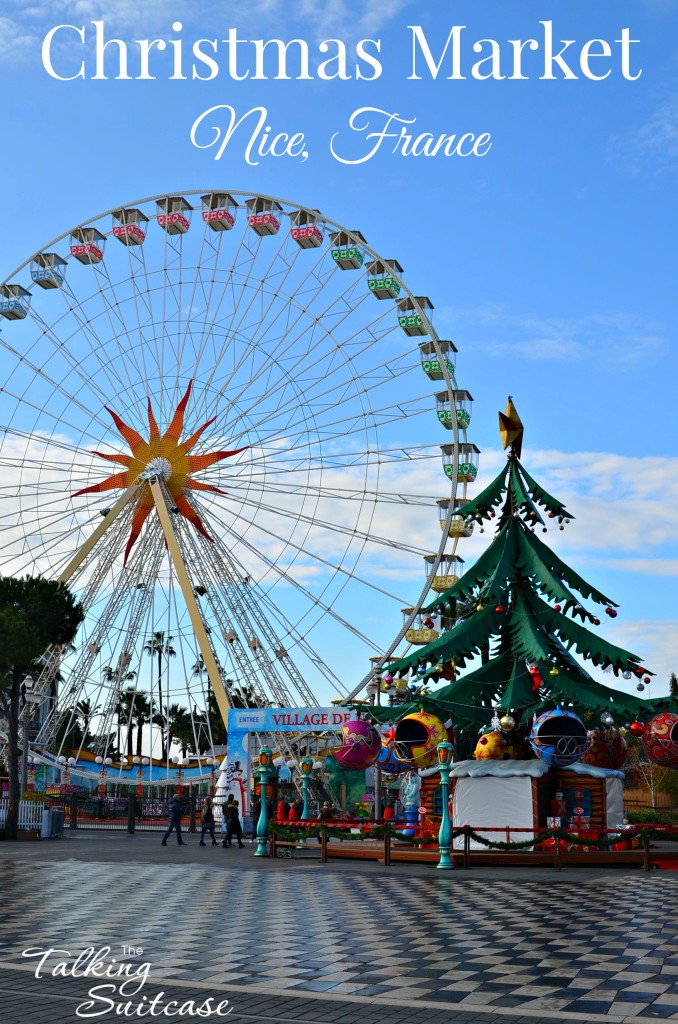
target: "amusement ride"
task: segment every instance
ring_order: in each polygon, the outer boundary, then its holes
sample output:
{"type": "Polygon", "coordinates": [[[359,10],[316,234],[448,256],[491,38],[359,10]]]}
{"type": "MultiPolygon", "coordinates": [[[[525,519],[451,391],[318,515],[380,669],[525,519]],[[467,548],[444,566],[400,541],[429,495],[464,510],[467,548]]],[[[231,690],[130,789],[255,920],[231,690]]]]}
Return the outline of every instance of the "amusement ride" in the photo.
{"type": "Polygon", "coordinates": [[[454,584],[463,563],[456,546],[474,527],[460,514],[477,471],[479,450],[467,438],[472,398],[455,380],[456,345],[435,333],[432,299],[410,292],[398,259],[380,257],[359,230],[346,228],[311,208],[270,196],[231,190],[153,196],[113,208],[64,232],[19,266],[0,286],[0,337],[4,370],[2,558],[4,575],[40,574],[67,582],[84,606],[85,618],[74,647],[48,649],[26,686],[30,696],[21,713],[30,738],[30,763],[76,765],[83,777],[117,779],[132,760],[132,729],[136,730],[136,774],[144,784],[175,778],[178,746],[193,752],[196,778],[209,778],[229,707],[315,707],[318,692],[349,702],[373,677],[362,672],[371,652],[384,665],[401,642],[426,644],[436,637],[433,621],[421,612],[431,589],[440,592],[454,584]],[[411,573],[412,557],[424,559],[425,577],[409,602],[398,595],[398,577],[411,573]],[[425,548],[419,546],[421,509],[437,502],[440,521],[425,548]],[[428,443],[419,441],[437,421],[443,430],[428,443]],[[402,628],[392,627],[404,603],[402,628]]]}

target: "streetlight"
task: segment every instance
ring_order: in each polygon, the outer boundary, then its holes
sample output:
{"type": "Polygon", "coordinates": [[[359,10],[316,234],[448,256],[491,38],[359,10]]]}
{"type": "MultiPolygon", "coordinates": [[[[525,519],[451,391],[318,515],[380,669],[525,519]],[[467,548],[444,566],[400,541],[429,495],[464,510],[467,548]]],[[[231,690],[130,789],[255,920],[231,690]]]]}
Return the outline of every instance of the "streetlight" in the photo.
{"type": "Polygon", "coordinates": [[[266,790],[271,764],[272,750],[264,745],[259,752],[259,766],[257,770],[260,781],[260,813],[256,829],[257,848],[254,856],[268,857],[268,839],[267,835],[268,821],[266,790]]]}
{"type": "MultiPolygon", "coordinates": [[[[373,676],[365,688],[371,703],[375,703],[378,708],[381,704],[381,696],[382,688],[388,680],[389,686],[392,682],[392,677],[388,675],[384,678],[383,671],[384,656],[371,656],[370,661],[373,668],[373,676]]],[[[376,764],[373,768],[374,788],[374,799],[373,812],[375,820],[380,820],[382,815],[381,794],[381,769],[376,764]]]]}
{"type": "MultiPolygon", "coordinates": [[[[301,774],[301,778],[303,802],[303,807],[301,817],[301,821],[307,821],[309,818],[309,810],[308,791],[311,775],[316,763],[311,756],[303,756],[299,766],[301,774]]],[[[300,840],[300,844],[305,844],[306,840],[305,833],[300,840]]]]}
{"type": "Polygon", "coordinates": [[[107,773],[106,768],[112,765],[112,758],[99,755],[95,757],[95,762],[100,766],[98,788],[98,796],[103,799],[106,795],[106,783],[107,773]]]}
{"type": "Polygon", "coordinates": [[[446,741],[437,744],[438,760],[438,770],[440,774],[442,794],[442,815],[438,838],[439,848],[439,858],[438,869],[454,869],[454,864],[450,856],[451,834],[451,826],[448,805],[450,761],[453,745],[446,741]]]}

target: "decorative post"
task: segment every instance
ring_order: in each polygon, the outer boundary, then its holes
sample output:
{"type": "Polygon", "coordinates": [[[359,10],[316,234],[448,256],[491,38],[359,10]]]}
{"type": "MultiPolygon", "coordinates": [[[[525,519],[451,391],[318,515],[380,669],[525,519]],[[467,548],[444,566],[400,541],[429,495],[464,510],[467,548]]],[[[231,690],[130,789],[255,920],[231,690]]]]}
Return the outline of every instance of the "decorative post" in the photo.
{"type": "Polygon", "coordinates": [[[442,817],[438,836],[439,848],[439,862],[436,869],[454,869],[454,864],[450,856],[451,836],[451,826],[448,805],[450,761],[453,744],[443,741],[437,745],[438,759],[438,770],[440,774],[443,804],[442,809],[442,817]]]}
{"type": "Polygon", "coordinates": [[[269,747],[265,746],[259,750],[259,767],[257,771],[260,781],[260,813],[256,829],[257,848],[254,856],[265,857],[269,856],[268,849],[268,839],[267,835],[268,821],[266,791],[271,763],[272,751],[269,747]]]}
{"type": "MultiPolygon", "coordinates": [[[[309,803],[308,792],[311,775],[314,763],[313,758],[305,756],[301,758],[300,765],[303,802],[303,807],[301,817],[301,821],[307,821],[309,818],[309,803]]],[[[306,843],[306,835],[304,834],[300,839],[300,845],[306,843]]]]}

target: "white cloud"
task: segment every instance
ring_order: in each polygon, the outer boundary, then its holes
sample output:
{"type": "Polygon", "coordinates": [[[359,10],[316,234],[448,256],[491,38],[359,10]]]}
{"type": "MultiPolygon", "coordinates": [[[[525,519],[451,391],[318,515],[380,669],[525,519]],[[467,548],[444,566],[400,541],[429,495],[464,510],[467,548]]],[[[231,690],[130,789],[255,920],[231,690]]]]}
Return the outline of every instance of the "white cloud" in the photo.
{"type": "Polygon", "coordinates": [[[458,333],[463,329],[470,341],[479,327],[483,327],[483,337],[473,342],[478,351],[491,355],[509,355],[531,361],[543,361],[570,362],[574,360],[600,361],[609,369],[627,369],[651,356],[655,359],[657,351],[668,345],[667,328],[663,324],[628,314],[597,314],[586,317],[560,318],[547,318],[510,310],[500,305],[489,305],[478,309],[454,311],[454,319],[458,333]]]}
{"type": "Polygon", "coordinates": [[[109,0],[104,6],[97,0],[53,0],[49,3],[26,5],[19,0],[8,0],[5,5],[6,16],[0,19],[0,57],[12,52],[16,58],[31,44],[33,50],[48,29],[58,24],[72,24],[87,27],[92,20],[104,20],[107,29],[129,39],[171,35],[173,22],[182,21],[184,39],[190,39],[193,27],[200,36],[221,39],[229,27],[237,26],[242,33],[258,38],[291,38],[300,33],[310,43],[320,39],[337,37],[349,40],[374,34],[407,7],[412,5],[413,0],[393,0],[386,6],[373,0],[335,0],[331,5],[322,0],[298,0],[293,4],[285,0],[248,0],[247,4],[225,4],[212,0],[204,0],[197,11],[193,0],[146,0],[140,5],[137,0],[109,0]]]}
{"type": "Polygon", "coordinates": [[[678,95],[669,98],[645,123],[638,132],[637,143],[642,149],[674,159],[678,156],[678,95]]]}

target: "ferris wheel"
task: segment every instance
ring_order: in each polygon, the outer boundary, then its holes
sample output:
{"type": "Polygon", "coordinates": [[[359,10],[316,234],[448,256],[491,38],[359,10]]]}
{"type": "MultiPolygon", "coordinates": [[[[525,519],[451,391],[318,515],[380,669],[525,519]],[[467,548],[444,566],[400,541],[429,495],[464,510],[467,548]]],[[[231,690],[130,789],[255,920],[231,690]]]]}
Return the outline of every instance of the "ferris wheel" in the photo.
{"type": "Polygon", "coordinates": [[[169,721],[177,708],[187,711],[192,749],[208,749],[216,738],[208,708],[211,690],[223,715],[234,699],[253,705],[305,706],[358,694],[368,679],[367,659],[377,651],[384,660],[413,629],[430,587],[453,571],[466,484],[474,479],[478,451],[467,439],[469,393],[456,387],[454,344],[435,333],[432,300],[408,290],[399,260],[379,256],[358,230],[345,228],[312,208],[253,193],[213,191],[156,196],[122,205],[70,229],[24,263],[0,285],[0,345],[3,354],[1,563],[3,575],[37,574],[67,580],[87,612],[74,649],[46,652],[35,688],[41,700],[35,747],[57,754],[73,745],[73,721],[80,715],[79,741],[102,755],[125,743],[119,732],[135,711],[146,728],[145,751],[154,755],[173,742],[169,721]],[[441,531],[428,511],[438,501],[441,531]]]}

